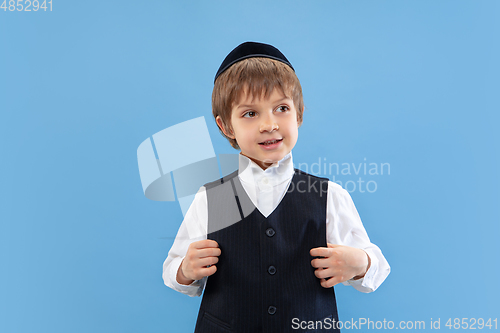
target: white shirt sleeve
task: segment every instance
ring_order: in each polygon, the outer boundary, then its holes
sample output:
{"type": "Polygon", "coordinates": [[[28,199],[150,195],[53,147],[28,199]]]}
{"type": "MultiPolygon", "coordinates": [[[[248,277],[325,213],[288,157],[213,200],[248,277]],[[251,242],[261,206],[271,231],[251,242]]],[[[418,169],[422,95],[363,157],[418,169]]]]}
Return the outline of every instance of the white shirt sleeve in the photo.
{"type": "Polygon", "coordinates": [[[367,293],[375,291],[387,277],[390,271],[390,266],[380,250],[376,245],[371,243],[354,204],[348,192],[336,183],[329,181],[327,203],[327,242],[332,244],[343,245],[362,249],[369,255],[371,262],[370,267],[363,278],[356,280],[352,279],[342,283],[345,285],[350,285],[359,291],[367,293]]]}
{"type": "Polygon", "coordinates": [[[175,290],[193,297],[201,295],[206,283],[206,277],[200,280],[195,281],[189,285],[183,285],[178,283],[176,279],[178,269],[187,252],[189,245],[196,241],[207,239],[207,224],[208,220],[206,188],[202,187],[195,196],[193,202],[188,210],[180,227],[176,237],[166,259],[163,264],[163,273],[162,275],[165,285],[175,290]]]}

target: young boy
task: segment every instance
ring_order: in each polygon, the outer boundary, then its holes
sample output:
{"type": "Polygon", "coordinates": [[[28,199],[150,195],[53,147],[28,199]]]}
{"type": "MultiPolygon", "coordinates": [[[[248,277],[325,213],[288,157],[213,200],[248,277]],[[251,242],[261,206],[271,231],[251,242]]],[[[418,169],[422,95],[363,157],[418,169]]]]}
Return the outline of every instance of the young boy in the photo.
{"type": "Polygon", "coordinates": [[[378,247],[370,242],[349,194],[336,183],[294,169],[291,151],[296,143],[304,109],[301,86],[291,64],[279,50],[268,44],[248,42],[237,46],[225,59],[216,74],[212,99],[213,113],[218,127],[234,148],[241,149],[238,170],[218,181],[207,184],[199,191],[186,215],[163,267],[163,278],[166,285],[189,296],[199,296],[205,290],[195,329],[196,333],[213,332],[336,332],[338,317],[333,286],[341,282],[363,292],[373,292],[389,274],[390,267],[378,247]]]}

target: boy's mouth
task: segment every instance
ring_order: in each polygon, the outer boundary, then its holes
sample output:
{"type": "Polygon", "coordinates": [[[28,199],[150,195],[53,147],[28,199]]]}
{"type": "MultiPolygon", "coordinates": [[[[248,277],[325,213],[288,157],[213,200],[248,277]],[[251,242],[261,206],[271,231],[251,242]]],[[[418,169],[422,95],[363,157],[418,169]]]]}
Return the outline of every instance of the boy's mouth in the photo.
{"type": "Polygon", "coordinates": [[[260,143],[259,144],[259,145],[263,145],[265,146],[275,144],[283,140],[284,139],[275,139],[271,140],[267,140],[260,143]]]}

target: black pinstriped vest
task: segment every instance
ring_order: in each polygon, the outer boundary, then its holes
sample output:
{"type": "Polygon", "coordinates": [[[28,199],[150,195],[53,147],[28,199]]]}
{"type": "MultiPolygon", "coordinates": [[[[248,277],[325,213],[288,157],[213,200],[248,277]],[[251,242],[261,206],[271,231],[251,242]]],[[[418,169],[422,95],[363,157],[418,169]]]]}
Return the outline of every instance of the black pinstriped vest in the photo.
{"type": "Polygon", "coordinates": [[[310,249],[317,247],[326,247],[326,209],[328,180],[310,175],[296,169],[289,188],[276,209],[266,218],[251,203],[239,180],[237,171],[217,181],[206,185],[208,205],[208,238],[217,241],[221,250],[216,273],[208,278],[196,325],[195,333],[222,333],[233,332],[237,333],[320,332],[339,332],[328,327],[328,322],[335,323],[338,319],[335,297],[333,288],[322,288],[311,264],[310,249]],[[305,328],[303,321],[321,321],[321,329],[292,329],[301,324],[305,328]]]}

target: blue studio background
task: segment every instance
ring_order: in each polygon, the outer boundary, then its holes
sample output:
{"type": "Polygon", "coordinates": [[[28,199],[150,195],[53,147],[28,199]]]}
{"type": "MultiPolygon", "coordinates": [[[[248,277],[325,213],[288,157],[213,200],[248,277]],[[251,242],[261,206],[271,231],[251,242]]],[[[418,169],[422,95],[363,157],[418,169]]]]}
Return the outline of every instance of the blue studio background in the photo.
{"type": "Polygon", "coordinates": [[[498,123],[500,5],[498,1],[212,1],[52,1],[52,11],[0,10],[0,160],[0,332],[192,332],[201,298],[191,298],[165,287],[162,280],[162,266],[183,217],[178,202],[153,202],[144,197],[139,176],[136,151],[140,143],[160,130],[196,117],[205,116],[216,155],[235,152],[219,133],[211,117],[211,92],[214,74],[227,53],[239,43],[249,40],[270,43],[279,48],[293,64],[303,87],[306,110],[293,160],[348,187],[372,241],[381,247],[393,270],[378,291],[366,295],[344,286],[336,287],[341,320],[368,318],[373,321],[425,321],[425,331],[430,331],[430,320],[441,319],[441,331],[448,318],[497,318],[499,293],[499,144],[498,123]],[[379,167],[379,174],[370,174],[371,162],[379,167]],[[328,168],[330,163],[339,163],[340,171],[328,168]]]}

